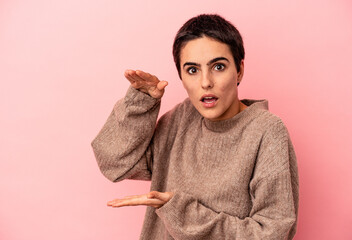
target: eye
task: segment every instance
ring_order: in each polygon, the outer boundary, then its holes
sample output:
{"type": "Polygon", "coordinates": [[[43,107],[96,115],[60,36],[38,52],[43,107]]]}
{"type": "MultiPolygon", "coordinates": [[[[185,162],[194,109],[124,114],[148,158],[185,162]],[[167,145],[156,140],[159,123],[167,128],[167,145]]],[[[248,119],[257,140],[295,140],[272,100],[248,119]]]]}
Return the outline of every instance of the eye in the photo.
{"type": "Polygon", "coordinates": [[[193,67],[191,67],[187,69],[187,72],[192,75],[196,73],[197,73],[198,69],[197,71],[197,68],[193,67]]]}
{"type": "Polygon", "coordinates": [[[221,71],[225,69],[225,65],[220,63],[219,63],[215,65],[214,68],[216,71],[221,71]]]}

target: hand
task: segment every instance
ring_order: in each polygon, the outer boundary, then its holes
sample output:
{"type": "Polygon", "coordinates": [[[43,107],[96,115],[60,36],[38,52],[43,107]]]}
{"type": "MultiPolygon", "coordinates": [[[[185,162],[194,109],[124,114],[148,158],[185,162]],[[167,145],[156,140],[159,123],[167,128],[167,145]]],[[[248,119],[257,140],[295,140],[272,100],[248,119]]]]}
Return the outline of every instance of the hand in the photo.
{"type": "Polygon", "coordinates": [[[129,196],[125,197],[121,199],[115,199],[111,201],[108,202],[107,205],[113,207],[134,206],[142,205],[149,206],[156,208],[160,208],[161,207],[166,203],[173,197],[173,193],[171,192],[163,192],[153,191],[149,193],[141,195],[129,196]]]}
{"type": "Polygon", "coordinates": [[[168,83],[167,81],[161,81],[155,76],[140,70],[126,70],[124,74],[126,78],[130,81],[132,87],[150,95],[152,97],[158,99],[162,97],[164,93],[164,90],[168,83]]]}

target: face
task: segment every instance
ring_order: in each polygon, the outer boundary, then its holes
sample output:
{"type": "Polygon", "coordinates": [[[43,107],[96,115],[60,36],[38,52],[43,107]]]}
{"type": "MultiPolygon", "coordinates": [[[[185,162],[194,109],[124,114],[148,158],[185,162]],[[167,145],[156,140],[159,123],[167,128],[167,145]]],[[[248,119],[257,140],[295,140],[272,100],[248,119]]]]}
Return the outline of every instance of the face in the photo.
{"type": "Polygon", "coordinates": [[[235,63],[232,54],[228,45],[208,37],[203,37],[187,42],[181,51],[180,57],[181,75],[183,85],[186,90],[191,101],[194,106],[203,117],[213,121],[218,121],[228,119],[232,117],[242,110],[246,106],[238,100],[237,83],[242,80],[244,66],[242,59],[240,72],[237,72],[235,63]]]}

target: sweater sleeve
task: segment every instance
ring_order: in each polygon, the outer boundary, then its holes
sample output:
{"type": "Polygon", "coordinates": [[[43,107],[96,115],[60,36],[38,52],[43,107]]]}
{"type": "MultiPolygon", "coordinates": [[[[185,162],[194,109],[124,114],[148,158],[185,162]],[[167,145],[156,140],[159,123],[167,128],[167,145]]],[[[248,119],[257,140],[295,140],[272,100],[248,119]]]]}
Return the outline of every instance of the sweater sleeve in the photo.
{"type": "Polygon", "coordinates": [[[114,108],[103,127],[91,144],[99,167],[104,176],[110,180],[115,182],[127,179],[150,180],[151,176],[152,155],[151,144],[151,139],[153,135],[160,106],[160,100],[151,97],[131,87],[127,91],[126,96],[115,104],[114,108]]]}
{"type": "Polygon", "coordinates": [[[249,216],[242,219],[224,212],[217,212],[212,209],[190,195],[182,192],[176,192],[171,200],[163,206],[156,210],[157,215],[161,218],[173,239],[188,240],[199,239],[203,240],[208,239],[273,239],[277,240],[284,239],[292,239],[295,233],[296,225],[298,201],[298,181],[296,160],[292,145],[284,124],[277,124],[269,131],[263,137],[252,179],[249,186],[249,191],[252,203],[252,207],[249,216]]]}

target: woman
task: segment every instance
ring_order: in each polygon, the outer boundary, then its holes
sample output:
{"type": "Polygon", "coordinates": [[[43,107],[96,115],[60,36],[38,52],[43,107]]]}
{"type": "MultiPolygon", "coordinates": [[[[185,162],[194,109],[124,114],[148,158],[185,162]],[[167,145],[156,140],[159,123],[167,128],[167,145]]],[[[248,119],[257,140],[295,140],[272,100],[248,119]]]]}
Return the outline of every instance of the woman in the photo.
{"type": "Polygon", "coordinates": [[[187,21],[177,33],[173,47],[174,60],[180,77],[189,97],[157,120],[160,103],[167,81],[159,81],[157,77],[142,71],[127,70],[124,75],[131,83],[125,98],[118,101],[103,128],[92,143],[96,158],[102,173],[113,182],[128,179],[151,180],[151,193],[112,200],[107,205],[114,207],[141,205],[148,206],[140,239],[292,239],[296,230],[298,206],[298,177],[295,153],[287,130],[281,119],[268,111],[268,102],[264,100],[239,100],[237,91],[244,74],[244,50],[241,36],[235,27],[220,16],[202,14],[187,21]]]}

